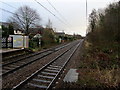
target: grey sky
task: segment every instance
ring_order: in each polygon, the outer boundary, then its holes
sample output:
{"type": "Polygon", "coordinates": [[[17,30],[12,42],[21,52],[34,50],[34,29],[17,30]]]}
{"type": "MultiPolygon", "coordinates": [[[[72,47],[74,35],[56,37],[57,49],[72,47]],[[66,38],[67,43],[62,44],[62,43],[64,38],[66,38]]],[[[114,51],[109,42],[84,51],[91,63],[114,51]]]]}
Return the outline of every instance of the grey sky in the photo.
{"type": "MultiPolygon", "coordinates": [[[[36,9],[42,19],[43,20],[39,23],[42,25],[46,25],[46,24],[48,21],[49,18],[52,22],[53,29],[54,28],[56,28],[56,31],[63,31],[64,29],[65,33],[71,34],[75,33],[76,34],[82,34],[80,35],[84,36],[86,32],[86,13],[85,9],[86,10],[85,6],[86,4],[86,0],[49,0],[60,13],[61,15],[62,13],[62,17],[63,15],[66,21],[64,22],[68,24],[66,25],[62,23],[47,11],[38,4],[33,0],[0,0],[1,1],[9,4],[18,9],[20,6],[27,5],[34,9],[36,9]]],[[[88,16],[91,12],[94,7],[97,11],[98,8],[103,8],[107,7],[108,4],[115,1],[119,1],[117,0],[87,0],[88,2],[88,16]]],[[[36,0],[38,1],[42,4],[52,12],[58,17],[61,18],[59,14],[51,7],[47,1],[48,0],[36,0]]],[[[6,12],[0,10],[1,13],[2,11],[2,17],[0,17],[0,21],[4,21],[3,22],[7,21],[7,19],[11,16],[13,15],[6,12]]],[[[17,10],[4,4],[0,2],[0,8],[2,8],[8,10],[12,12],[14,12],[17,10]]],[[[62,20],[64,21],[63,18],[62,20]]]]}

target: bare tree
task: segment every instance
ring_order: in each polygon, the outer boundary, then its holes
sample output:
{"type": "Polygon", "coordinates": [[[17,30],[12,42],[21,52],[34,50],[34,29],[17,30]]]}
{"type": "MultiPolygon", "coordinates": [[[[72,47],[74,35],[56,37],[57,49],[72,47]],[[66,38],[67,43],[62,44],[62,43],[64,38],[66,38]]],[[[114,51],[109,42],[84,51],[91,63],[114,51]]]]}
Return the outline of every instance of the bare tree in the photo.
{"type": "Polygon", "coordinates": [[[26,35],[28,35],[28,29],[32,26],[36,26],[34,25],[39,24],[37,23],[41,20],[37,12],[35,12],[37,11],[33,9],[28,6],[22,6],[24,7],[20,7],[10,19],[10,21],[15,23],[18,27],[24,30],[26,35]]]}
{"type": "Polygon", "coordinates": [[[91,14],[89,16],[89,22],[90,26],[89,24],[90,32],[93,32],[95,30],[97,19],[97,13],[95,9],[93,9],[91,14]]]}

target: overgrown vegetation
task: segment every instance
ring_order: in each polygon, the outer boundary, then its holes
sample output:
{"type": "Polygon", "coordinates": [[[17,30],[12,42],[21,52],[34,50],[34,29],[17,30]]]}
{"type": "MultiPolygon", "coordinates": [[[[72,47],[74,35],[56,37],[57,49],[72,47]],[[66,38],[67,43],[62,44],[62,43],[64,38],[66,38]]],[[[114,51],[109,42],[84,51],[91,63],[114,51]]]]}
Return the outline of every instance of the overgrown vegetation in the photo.
{"type": "Polygon", "coordinates": [[[9,24],[8,27],[7,27],[3,25],[2,26],[2,37],[8,37],[9,35],[13,35],[14,33],[14,29],[12,24],[9,24]]]}
{"type": "Polygon", "coordinates": [[[80,63],[79,71],[80,75],[78,82],[79,84],[84,86],[87,87],[103,87],[101,88],[107,87],[112,88],[112,87],[116,88],[120,86],[120,34],[119,36],[120,32],[120,0],[119,2],[113,3],[109,5],[106,9],[97,11],[94,9],[90,15],[89,20],[89,24],[88,33],[84,45],[85,43],[85,50],[84,54],[80,63]]]}
{"type": "Polygon", "coordinates": [[[42,46],[46,47],[51,44],[54,43],[55,43],[55,37],[54,32],[52,28],[46,28],[43,33],[42,38],[42,46]]]}

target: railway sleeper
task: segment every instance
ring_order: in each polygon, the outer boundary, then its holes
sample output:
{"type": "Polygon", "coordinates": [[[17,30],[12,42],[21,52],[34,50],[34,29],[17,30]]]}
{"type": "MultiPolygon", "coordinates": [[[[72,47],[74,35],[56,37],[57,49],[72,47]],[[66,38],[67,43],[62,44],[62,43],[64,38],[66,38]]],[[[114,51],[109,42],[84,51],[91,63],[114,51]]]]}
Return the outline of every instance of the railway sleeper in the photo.
{"type": "Polygon", "coordinates": [[[56,70],[58,70],[62,68],[57,68],[51,67],[47,67],[47,69],[56,70]]]}
{"type": "Polygon", "coordinates": [[[13,65],[15,64],[11,65],[8,66],[15,68],[19,67],[19,65],[13,65]]]}
{"type": "Polygon", "coordinates": [[[54,77],[52,76],[48,76],[38,75],[38,77],[49,79],[54,79],[54,77]]]}
{"type": "Polygon", "coordinates": [[[2,69],[2,73],[4,73],[8,71],[9,70],[2,69]]]}
{"type": "Polygon", "coordinates": [[[6,66],[8,67],[3,67],[3,71],[5,69],[6,70],[10,70],[15,68],[13,67],[6,66]]]}
{"type": "Polygon", "coordinates": [[[35,88],[42,88],[46,89],[47,87],[48,86],[40,85],[36,84],[28,83],[28,85],[33,87],[33,88],[37,87],[35,88]]]}
{"type": "Polygon", "coordinates": [[[57,70],[45,69],[45,71],[56,73],[60,72],[58,71],[60,70],[57,70]]]}
{"type": "Polygon", "coordinates": [[[52,81],[54,79],[49,78],[37,77],[33,78],[34,79],[44,80],[48,81],[52,81]]]}
{"type": "Polygon", "coordinates": [[[51,81],[39,79],[33,79],[33,81],[36,81],[44,83],[50,83],[51,81]]]}
{"type": "Polygon", "coordinates": [[[55,76],[56,74],[57,73],[53,73],[45,72],[40,72],[43,74],[47,75],[51,75],[55,76]]]}
{"type": "Polygon", "coordinates": [[[61,68],[61,66],[50,65],[50,67],[57,68],[61,68]]]}
{"type": "Polygon", "coordinates": [[[18,65],[22,65],[27,63],[26,62],[17,62],[18,65]]]}
{"type": "MultiPolygon", "coordinates": [[[[50,83],[41,81],[40,79],[36,79],[29,82],[30,83],[35,84],[48,86],[50,83]]],[[[46,81],[45,79],[44,81],[46,81]]]]}

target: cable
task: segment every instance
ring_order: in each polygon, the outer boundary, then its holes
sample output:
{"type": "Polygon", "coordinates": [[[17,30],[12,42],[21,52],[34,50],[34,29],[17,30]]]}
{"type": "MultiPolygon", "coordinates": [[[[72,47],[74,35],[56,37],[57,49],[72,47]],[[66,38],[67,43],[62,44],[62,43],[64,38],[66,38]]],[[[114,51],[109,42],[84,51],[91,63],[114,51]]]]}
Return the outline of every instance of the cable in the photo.
{"type": "Polygon", "coordinates": [[[53,7],[55,11],[62,17],[63,17],[57,9],[53,6],[49,0],[46,1],[52,6],[52,9],[53,7]]]}
{"type": "Polygon", "coordinates": [[[43,5],[39,2],[37,0],[33,0],[35,1],[45,9],[54,16],[56,15],[54,14],[43,5]]]}
{"type": "Polygon", "coordinates": [[[9,6],[15,9],[18,9],[14,7],[13,6],[1,1],[0,2],[9,6]]]}
{"type": "MultiPolygon", "coordinates": [[[[14,15],[19,16],[23,18],[24,18],[24,17],[20,15],[7,10],[2,8],[0,8],[2,10],[6,12],[14,15]]],[[[33,23],[32,23],[30,24],[37,25],[33,23]]]]}
{"type": "MultiPolygon", "coordinates": [[[[53,13],[43,5],[39,2],[36,0],[35,0],[36,2],[50,13],[61,22],[64,24],[70,29],[70,27],[63,21],[53,13]]],[[[65,19],[55,7],[47,0],[49,3],[59,15],[63,18],[64,18],[65,21],[65,19]]],[[[18,16],[22,17],[24,16],[19,15],[7,10],[0,8],[0,9],[4,11],[18,16]]],[[[14,7],[13,6],[1,1],[0,2],[5,4],[9,6],[10,7],[15,8],[13,9],[18,9],[14,7]]],[[[66,19],[66,21],[67,21],[67,20],[66,19]]]]}
{"type": "Polygon", "coordinates": [[[61,22],[66,25],[68,24],[65,23],[58,17],[48,9],[46,7],[36,0],[33,0],[36,2],[46,10],[56,18],[61,22]]]}
{"type": "MultiPolygon", "coordinates": [[[[61,17],[64,21],[67,22],[67,24],[66,24],[67,26],[69,25],[72,26],[70,23],[68,23],[68,21],[65,19],[64,16],[62,16],[62,14],[52,5],[52,3],[48,0],[47,1],[51,6],[61,17]],[[69,24],[67,25],[67,24],[69,24]]],[[[82,32],[80,32],[82,34],[82,32]]],[[[87,20],[87,19],[86,19],[87,20]]]]}
{"type": "MultiPolygon", "coordinates": [[[[7,10],[2,8],[0,8],[2,10],[6,12],[10,13],[14,15],[17,15],[24,18],[23,16],[17,14],[7,10]]],[[[54,17],[55,17],[60,21],[65,24],[60,18],[53,14],[53,13],[46,8],[52,15],[54,15],[54,17]]],[[[8,3],[7,5],[9,5],[11,7],[8,3]]],[[[44,7],[43,4],[42,6],[44,7]]],[[[39,3],[39,2],[38,1],[38,3],[39,3]]]]}
{"type": "MultiPolygon", "coordinates": [[[[0,9],[4,11],[12,14],[15,15],[22,17],[23,17],[23,16],[16,14],[12,12],[5,9],[0,8],[0,9]]],[[[32,24],[36,25],[33,23],[32,23],[32,24]]],[[[59,19],[59,18],[58,17],[58,19],[59,19]]],[[[81,31],[81,33],[82,33],[82,32],[81,31]]]]}
{"type": "MultiPolygon", "coordinates": [[[[24,17],[20,15],[12,12],[5,9],[0,8],[0,9],[4,11],[18,16],[22,17],[24,17]]],[[[15,8],[13,9],[17,9],[18,8],[14,7],[11,5],[1,1],[0,2],[5,4],[9,6],[10,7],[15,8]]]]}
{"type": "Polygon", "coordinates": [[[4,9],[0,8],[2,10],[9,13],[14,14],[16,13],[14,13],[4,9]]]}
{"type": "MultiPolygon", "coordinates": [[[[39,2],[35,0],[38,4],[39,4],[50,13],[54,16],[56,17],[56,15],[54,14],[49,10],[40,3],[39,2]]],[[[5,4],[15,9],[18,9],[4,2],[0,1],[0,2],[5,4]]],[[[9,11],[4,9],[0,8],[1,9],[10,13],[15,14],[15,13],[9,11]]]]}
{"type": "MultiPolygon", "coordinates": [[[[45,6],[40,3],[40,2],[37,1],[37,0],[34,0],[45,9],[60,21],[66,25],[68,25],[62,21],[59,17],[56,16],[54,13],[51,12],[50,10],[46,8],[45,6]]],[[[0,9],[6,12],[10,13],[15,15],[15,13],[9,11],[1,8],[0,9]]],[[[12,6],[12,5],[10,5],[4,2],[0,1],[1,3],[8,5],[10,7],[14,8],[14,9],[18,9],[12,6]]],[[[17,14],[18,16],[22,17],[22,16],[17,14]]],[[[54,7],[54,6],[53,6],[54,7]]],[[[55,9],[55,8],[54,8],[55,9]]],[[[58,12],[58,11],[57,11],[58,12]]]]}
{"type": "Polygon", "coordinates": [[[72,24],[69,24],[62,14],[55,8],[49,0],[47,0],[47,1],[56,12],[60,15],[62,19],[68,23],[68,25],[72,26],[70,25],[72,24]]]}

